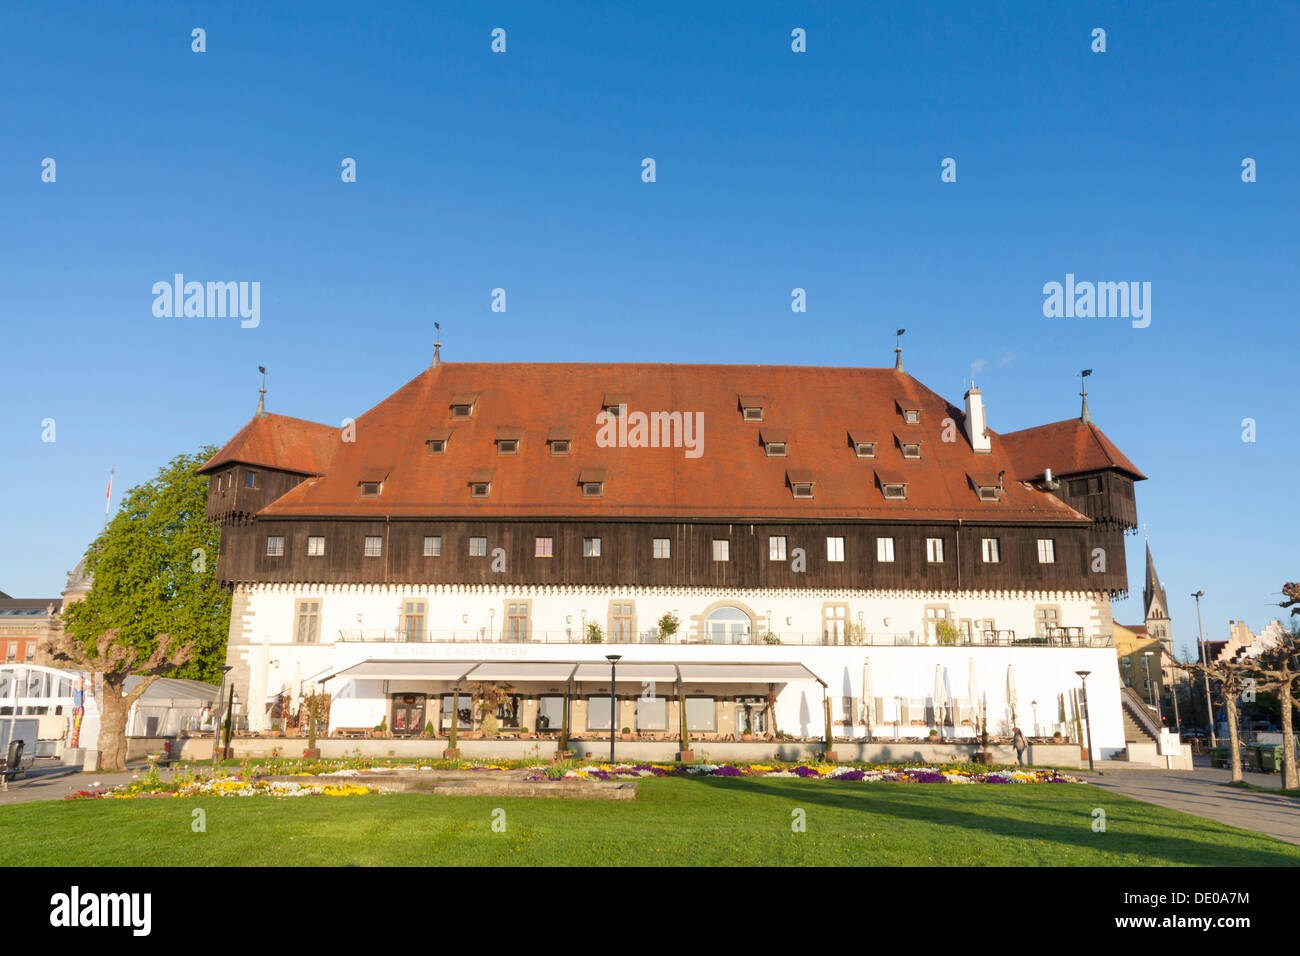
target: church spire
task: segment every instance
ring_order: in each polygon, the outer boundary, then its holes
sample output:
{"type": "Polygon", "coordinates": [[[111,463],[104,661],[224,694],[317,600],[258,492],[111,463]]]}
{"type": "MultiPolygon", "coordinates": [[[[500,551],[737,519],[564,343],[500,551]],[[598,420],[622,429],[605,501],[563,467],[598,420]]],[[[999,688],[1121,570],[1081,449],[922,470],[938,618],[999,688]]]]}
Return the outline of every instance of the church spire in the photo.
{"type": "Polygon", "coordinates": [[[1153,610],[1158,611],[1157,617],[1169,618],[1166,593],[1164,588],[1161,584],[1154,565],[1149,542],[1146,545],[1146,571],[1143,592],[1144,603],[1147,619],[1153,618],[1153,610]]]}
{"type": "Polygon", "coordinates": [[[265,385],[266,383],[266,367],[258,366],[259,371],[262,375],[262,385],[259,391],[259,398],[257,407],[255,417],[260,418],[268,417],[264,405],[264,398],[266,391],[265,385]]]}

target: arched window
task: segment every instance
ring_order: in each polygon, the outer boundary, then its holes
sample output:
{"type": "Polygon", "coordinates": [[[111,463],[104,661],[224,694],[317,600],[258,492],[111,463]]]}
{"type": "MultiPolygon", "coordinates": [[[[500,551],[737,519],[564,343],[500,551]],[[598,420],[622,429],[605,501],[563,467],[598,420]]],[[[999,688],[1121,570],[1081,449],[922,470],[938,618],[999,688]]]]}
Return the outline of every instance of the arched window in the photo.
{"type": "Polygon", "coordinates": [[[705,625],[706,641],[717,644],[750,643],[752,621],[744,611],[734,607],[723,607],[715,610],[706,618],[705,625]]]}

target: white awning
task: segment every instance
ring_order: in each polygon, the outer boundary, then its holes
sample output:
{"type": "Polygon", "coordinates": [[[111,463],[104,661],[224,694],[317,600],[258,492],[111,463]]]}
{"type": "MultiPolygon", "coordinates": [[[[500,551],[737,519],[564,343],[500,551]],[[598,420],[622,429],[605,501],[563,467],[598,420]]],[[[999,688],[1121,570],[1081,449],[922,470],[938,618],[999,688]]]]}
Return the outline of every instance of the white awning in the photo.
{"type": "Polygon", "coordinates": [[[681,663],[677,665],[683,683],[785,683],[795,681],[813,681],[823,683],[816,675],[800,663],[681,663]]]}
{"type": "Polygon", "coordinates": [[[403,660],[396,661],[376,660],[366,660],[328,675],[320,680],[337,678],[379,680],[436,680],[456,682],[463,679],[468,672],[474,669],[475,663],[471,661],[425,661],[403,660]]]}
{"type": "Polygon", "coordinates": [[[474,681],[535,681],[557,683],[567,683],[577,665],[572,662],[551,662],[512,661],[481,663],[473,667],[467,678],[474,681]]]}
{"type": "MultiPolygon", "coordinates": [[[[676,667],[671,663],[621,663],[617,665],[615,676],[617,680],[675,683],[677,679],[676,667]]],[[[591,662],[578,665],[574,679],[581,681],[608,681],[611,671],[609,662],[591,662]]]]}

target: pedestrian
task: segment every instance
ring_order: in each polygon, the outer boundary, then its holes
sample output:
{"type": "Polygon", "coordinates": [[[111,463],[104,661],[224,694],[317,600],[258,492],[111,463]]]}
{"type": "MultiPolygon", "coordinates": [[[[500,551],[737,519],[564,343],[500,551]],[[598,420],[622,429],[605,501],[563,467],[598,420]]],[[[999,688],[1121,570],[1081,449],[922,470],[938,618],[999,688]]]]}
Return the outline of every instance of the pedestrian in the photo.
{"type": "Polygon", "coordinates": [[[1028,743],[1019,727],[1013,728],[1013,745],[1017,755],[1018,765],[1023,766],[1026,764],[1025,753],[1028,748],[1028,743]]]}

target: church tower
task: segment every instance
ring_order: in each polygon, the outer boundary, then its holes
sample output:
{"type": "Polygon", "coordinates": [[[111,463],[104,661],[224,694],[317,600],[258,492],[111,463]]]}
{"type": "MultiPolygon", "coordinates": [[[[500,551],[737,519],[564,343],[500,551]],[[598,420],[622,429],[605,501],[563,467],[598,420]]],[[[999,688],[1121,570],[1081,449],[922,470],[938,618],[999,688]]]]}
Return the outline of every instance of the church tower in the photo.
{"type": "Polygon", "coordinates": [[[1166,591],[1159,579],[1155,569],[1149,543],[1146,546],[1146,568],[1143,592],[1146,628],[1148,637],[1159,641],[1164,652],[1165,660],[1162,668],[1165,687],[1171,686],[1174,675],[1173,668],[1167,662],[1173,658],[1172,628],[1168,607],[1166,591]]]}

